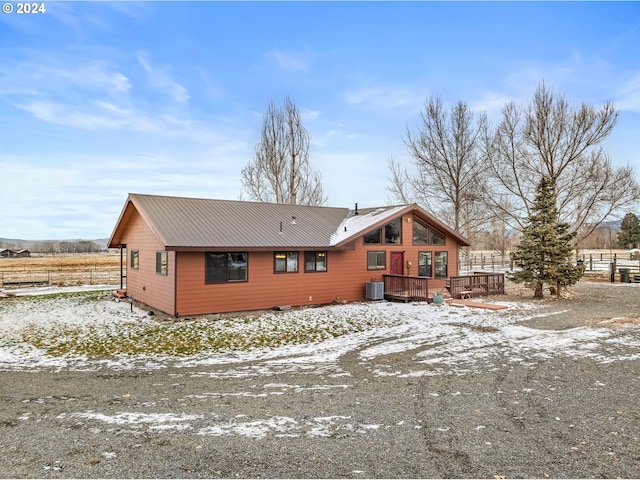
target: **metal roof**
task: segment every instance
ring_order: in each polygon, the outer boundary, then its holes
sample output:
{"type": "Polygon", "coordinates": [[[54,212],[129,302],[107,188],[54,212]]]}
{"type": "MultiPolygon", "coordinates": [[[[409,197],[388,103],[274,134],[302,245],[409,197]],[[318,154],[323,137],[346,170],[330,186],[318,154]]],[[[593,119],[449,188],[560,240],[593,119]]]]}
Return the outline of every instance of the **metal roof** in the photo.
{"type": "Polygon", "coordinates": [[[136,194],[129,195],[109,242],[109,247],[113,248],[119,245],[133,208],[137,211],[162,245],[169,250],[217,248],[246,248],[250,249],[271,248],[324,248],[344,246],[357,237],[397,216],[414,209],[418,209],[464,244],[465,240],[456,232],[443,225],[416,205],[390,206],[361,210],[357,216],[353,210],[343,208],[237,201],[136,194]]]}

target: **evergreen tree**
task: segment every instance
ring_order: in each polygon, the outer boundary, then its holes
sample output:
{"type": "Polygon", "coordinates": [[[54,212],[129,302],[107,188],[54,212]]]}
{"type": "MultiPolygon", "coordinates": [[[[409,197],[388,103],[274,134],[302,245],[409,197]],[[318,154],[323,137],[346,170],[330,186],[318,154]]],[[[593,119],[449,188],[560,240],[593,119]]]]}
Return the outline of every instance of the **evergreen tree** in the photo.
{"type": "Polygon", "coordinates": [[[556,191],[554,182],[544,177],[538,185],[535,198],[531,212],[522,230],[522,239],[512,255],[514,262],[522,269],[513,273],[510,278],[517,283],[529,282],[534,284],[534,298],[543,298],[544,283],[555,286],[558,299],[561,286],[572,285],[576,283],[582,275],[584,268],[572,264],[572,248],[571,241],[576,236],[575,232],[570,232],[569,224],[558,221],[558,210],[556,206],[556,191]]]}
{"type": "Polygon", "coordinates": [[[640,241],[640,222],[637,216],[634,213],[630,212],[625,215],[620,226],[620,230],[617,235],[617,241],[621,248],[638,248],[640,241]]]}

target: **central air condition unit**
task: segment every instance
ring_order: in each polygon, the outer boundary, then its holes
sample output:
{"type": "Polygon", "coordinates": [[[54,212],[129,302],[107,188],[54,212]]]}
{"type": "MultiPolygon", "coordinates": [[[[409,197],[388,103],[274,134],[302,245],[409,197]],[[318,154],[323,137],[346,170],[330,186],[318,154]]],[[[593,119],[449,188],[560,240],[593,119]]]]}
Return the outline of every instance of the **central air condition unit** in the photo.
{"type": "Polygon", "coordinates": [[[366,282],[366,298],[370,300],[384,300],[384,282],[366,282]]]}

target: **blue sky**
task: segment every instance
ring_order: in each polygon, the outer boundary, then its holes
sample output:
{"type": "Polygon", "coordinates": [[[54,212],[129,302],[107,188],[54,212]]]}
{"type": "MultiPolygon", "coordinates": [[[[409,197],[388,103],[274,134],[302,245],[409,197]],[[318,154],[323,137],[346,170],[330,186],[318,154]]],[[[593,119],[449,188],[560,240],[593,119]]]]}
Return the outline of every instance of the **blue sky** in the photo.
{"type": "Polygon", "coordinates": [[[71,2],[46,1],[44,14],[0,13],[0,238],[45,239],[108,238],[129,192],[234,199],[241,197],[240,169],[252,159],[265,110],[270,100],[280,105],[288,94],[295,100],[311,135],[310,161],[314,169],[320,170],[330,206],[351,207],[356,201],[363,207],[384,204],[388,197],[388,161],[391,156],[409,166],[411,162],[402,139],[406,128],[415,128],[426,98],[438,94],[447,105],[465,100],[476,112],[485,111],[494,122],[507,101],[527,104],[541,80],[572,102],[599,105],[611,99],[620,111],[619,123],[604,146],[615,164],[640,167],[640,2],[539,2],[525,3],[495,2],[71,2]]]}

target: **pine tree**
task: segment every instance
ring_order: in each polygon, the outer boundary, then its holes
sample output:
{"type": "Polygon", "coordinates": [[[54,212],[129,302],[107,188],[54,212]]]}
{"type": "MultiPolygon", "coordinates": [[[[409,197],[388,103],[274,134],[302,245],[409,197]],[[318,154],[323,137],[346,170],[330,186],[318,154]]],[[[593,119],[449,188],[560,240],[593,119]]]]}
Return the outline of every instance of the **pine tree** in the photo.
{"type": "Polygon", "coordinates": [[[558,221],[558,211],[556,205],[556,191],[554,183],[547,178],[543,178],[536,189],[536,195],[531,211],[522,231],[522,239],[512,255],[514,261],[521,269],[513,273],[510,278],[517,283],[529,282],[534,284],[534,298],[543,298],[544,283],[555,286],[557,298],[560,296],[560,287],[575,284],[582,276],[583,268],[572,264],[572,247],[571,242],[576,233],[570,231],[570,226],[566,223],[558,221]]]}
{"type": "Polygon", "coordinates": [[[620,226],[620,230],[617,235],[617,243],[623,248],[637,248],[640,243],[640,222],[637,216],[634,213],[630,212],[625,215],[620,226]]]}

